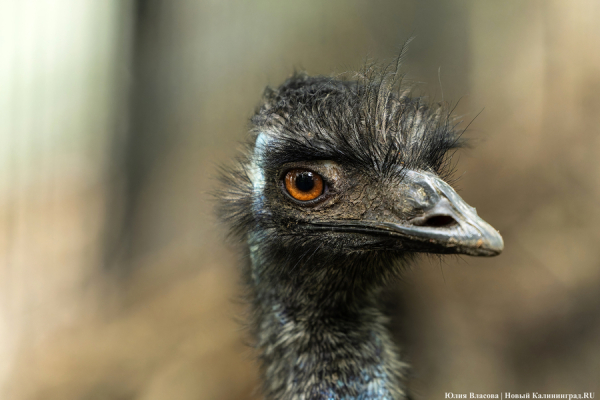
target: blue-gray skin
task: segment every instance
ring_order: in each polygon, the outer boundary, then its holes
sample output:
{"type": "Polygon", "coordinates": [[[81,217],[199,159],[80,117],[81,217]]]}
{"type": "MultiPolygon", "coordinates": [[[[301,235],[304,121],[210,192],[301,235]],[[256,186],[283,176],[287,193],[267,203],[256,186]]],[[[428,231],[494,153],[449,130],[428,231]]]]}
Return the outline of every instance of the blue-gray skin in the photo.
{"type": "Polygon", "coordinates": [[[384,72],[363,75],[357,82],[296,74],[277,89],[267,89],[263,104],[252,119],[251,137],[247,150],[235,166],[222,172],[223,188],[218,194],[220,215],[241,243],[248,260],[244,269],[251,309],[251,327],[259,357],[265,398],[270,400],[331,399],[408,399],[404,383],[408,366],[399,359],[399,353],[386,328],[387,321],[378,304],[379,292],[419,253],[491,256],[499,254],[503,247],[502,237],[477,215],[444,180],[449,178],[451,153],[462,144],[449,111],[444,105],[431,105],[403,90],[395,75],[384,72]],[[289,194],[284,181],[287,172],[294,169],[308,170],[321,177],[324,183],[323,193],[315,200],[299,201],[289,194]]]}

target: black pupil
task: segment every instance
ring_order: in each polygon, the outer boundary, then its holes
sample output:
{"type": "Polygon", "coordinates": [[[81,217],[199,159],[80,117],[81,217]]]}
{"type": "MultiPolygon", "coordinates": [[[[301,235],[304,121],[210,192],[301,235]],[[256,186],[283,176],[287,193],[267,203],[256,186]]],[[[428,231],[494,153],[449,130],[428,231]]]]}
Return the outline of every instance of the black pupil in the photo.
{"type": "Polygon", "coordinates": [[[298,190],[305,192],[309,192],[313,189],[315,184],[312,172],[302,172],[297,175],[295,181],[296,186],[298,190]]]}

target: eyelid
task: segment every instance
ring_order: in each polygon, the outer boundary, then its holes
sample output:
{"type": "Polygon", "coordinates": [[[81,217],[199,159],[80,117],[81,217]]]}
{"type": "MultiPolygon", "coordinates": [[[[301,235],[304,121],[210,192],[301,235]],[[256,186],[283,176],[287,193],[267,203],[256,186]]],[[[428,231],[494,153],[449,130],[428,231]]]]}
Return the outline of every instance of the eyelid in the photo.
{"type": "Polygon", "coordinates": [[[335,185],[336,181],[340,179],[342,174],[340,165],[336,162],[332,160],[318,160],[314,161],[302,161],[286,163],[280,171],[280,179],[283,179],[289,170],[298,169],[304,169],[320,175],[326,183],[335,185]]]}

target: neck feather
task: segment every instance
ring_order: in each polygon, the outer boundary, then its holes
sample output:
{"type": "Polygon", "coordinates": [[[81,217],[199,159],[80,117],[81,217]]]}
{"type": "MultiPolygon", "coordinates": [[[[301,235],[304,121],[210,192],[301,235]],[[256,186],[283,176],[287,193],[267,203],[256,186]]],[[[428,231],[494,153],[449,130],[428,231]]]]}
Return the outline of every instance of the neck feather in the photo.
{"type": "Polygon", "coordinates": [[[252,274],[249,280],[252,290],[257,342],[264,382],[263,391],[267,399],[287,400],[340,399],[351,400],[394,399],[407,399],[403,386],[403,379],[408,366],[399,360],[397,348],[392,341],[386,327],[387,319],[379,309],[375,300],[378,289],[363,292],[359,295],[346,293],[348,288],[330,292],[327,296],[316,296],[313,290],[297,283],[275,282],[261,277],[259,271],[269,268],[258,261],[251,248],[252,274]]]}

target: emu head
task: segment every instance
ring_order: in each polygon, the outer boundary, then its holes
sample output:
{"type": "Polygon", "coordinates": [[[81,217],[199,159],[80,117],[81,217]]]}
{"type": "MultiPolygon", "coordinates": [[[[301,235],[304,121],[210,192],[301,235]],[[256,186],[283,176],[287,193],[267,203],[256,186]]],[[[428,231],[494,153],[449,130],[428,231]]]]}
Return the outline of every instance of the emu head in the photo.
{"type": "Polygon", "coordinates": [[[296,74],[276,90],[267,89],[263,105],[252,118],[251,141],[238,166],[224,173],[225,188],[221,193],[221,215],[248,243],[253,266],[250,271],[256,283],[263,278],[270,282],[283,279],[299,285],[316,285],[329,291],[343,286],[345,282],[355,287],[381,281],[399,272],[402,261],[416,253],[463,254],[478,256],[495,256],[503,250],[502,237],[488,224],[445,182],[451,175],[451,155],[462,143],[449,109],[442,105],[430,105],[422,98],[408,96],[388,74],[376,79],[368,77],[355,82],[296,74]]]}

